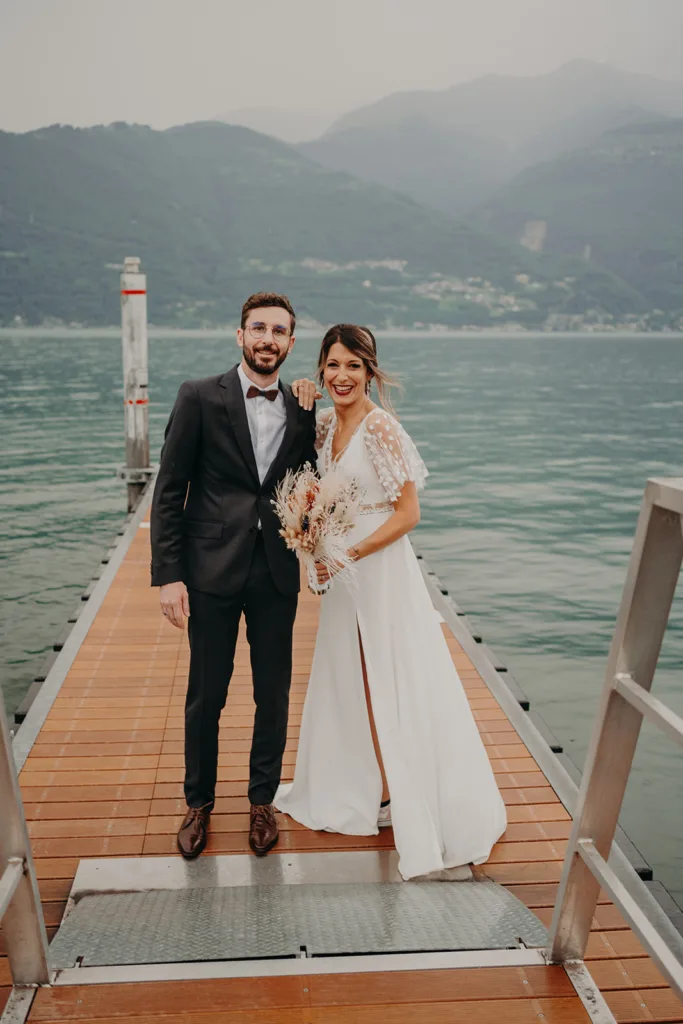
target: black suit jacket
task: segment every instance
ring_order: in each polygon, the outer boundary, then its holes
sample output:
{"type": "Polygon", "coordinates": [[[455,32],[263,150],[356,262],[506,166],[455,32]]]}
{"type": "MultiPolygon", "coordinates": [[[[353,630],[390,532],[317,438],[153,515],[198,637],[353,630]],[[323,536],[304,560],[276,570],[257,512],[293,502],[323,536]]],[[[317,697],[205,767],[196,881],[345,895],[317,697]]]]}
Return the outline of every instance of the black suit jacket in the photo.
{"type": "Polygon", "coordinates": [[[275,487],[288,469],[297,469],[308,461],[315,467],[315,412],[302,410],[288,385],[280,384],[286,406],[286,424],[282,444],[262,486],[259,481],[240,378],[235,367],[223,375],[182,383],[166,429],[151,510],[152,587],[182,580],[189,588],[226,597],[240,592],[247,578],[260,519],[267,558],[276,587],[284,594],[298,593],[300,582],[298,561],[279,535],[280,524],[271,503],[275,487]]]}

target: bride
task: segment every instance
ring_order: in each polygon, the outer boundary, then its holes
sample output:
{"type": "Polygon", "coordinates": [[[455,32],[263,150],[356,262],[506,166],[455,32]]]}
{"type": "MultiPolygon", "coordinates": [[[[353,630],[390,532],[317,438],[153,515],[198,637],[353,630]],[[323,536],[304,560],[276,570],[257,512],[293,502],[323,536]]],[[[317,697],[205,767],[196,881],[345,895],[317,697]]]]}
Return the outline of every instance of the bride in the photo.
{"type": "MultiPolygon", "coordinates": [[[[274,805],[309,828],[353,835],[376,835],[380,827],[393,825],[401,875],[408,879],[460,865],[484,862],[506,826],[506,812],[490,764],[408,536],[421,517],[417,492],[423,486],[428,472],[412,440],[394,417],[370,399],[371,384],[375,382],[383,406],[390,380],[378,365],[375,341],[369,329],[343,323],[330,329],[322,340],[318,373],[335,406],[318,414],[318,467],[322,476],[334,466],[359,479],[364,491],[364,503],[350,535],[349,556],[355,560],[354,579],[336,578],[322,599],[318,634],[303,714],[293,783],[280,785],[274,805]]],[[[327,571],[319,565],[319,582],[328,581],[327,571]]]]}

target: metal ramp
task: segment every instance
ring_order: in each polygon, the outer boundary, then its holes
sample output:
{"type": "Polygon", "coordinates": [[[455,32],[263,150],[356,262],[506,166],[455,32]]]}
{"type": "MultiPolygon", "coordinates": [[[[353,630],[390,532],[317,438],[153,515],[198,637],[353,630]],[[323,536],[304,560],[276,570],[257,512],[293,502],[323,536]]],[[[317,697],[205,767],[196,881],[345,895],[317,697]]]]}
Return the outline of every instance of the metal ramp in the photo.
{"type": "Polygon", "coordinates": [[[190,866],[176,858],[83,863],[77,874],[69,910],[50,948],[52,966],[59,969],[171,963],[455,951],[494,950],[541,947],[548,941],[545,927],[515,896],[493,881],[395,881],[394,858],[386,854],[345,853],[272,856],[261,862],[249,857],[207,857],[190,866]],[[156,883],[151,883],[155,860],[159,860],[156,883]],[[144,862],[144,878],[135,875],[144,862]],[[246,880],[245,870],[256,876],[246,880]],[[91,885],[97,876],[97,891],[91,885]]]}

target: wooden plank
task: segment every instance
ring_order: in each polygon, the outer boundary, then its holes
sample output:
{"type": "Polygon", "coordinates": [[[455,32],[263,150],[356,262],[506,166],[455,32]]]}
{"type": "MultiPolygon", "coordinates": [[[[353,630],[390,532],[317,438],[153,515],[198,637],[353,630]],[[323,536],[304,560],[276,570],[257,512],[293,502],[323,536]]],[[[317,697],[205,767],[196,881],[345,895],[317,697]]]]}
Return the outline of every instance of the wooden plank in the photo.
{"type": "Polygon", "coordinates": [[[563,860],[567,843],[562,841],[552,842],[537,841],[535,842],[499,842],[493,847],[487,865],[494,865],[503,863],[520,862],[527,864],[531,864],[536,861],[540,861],[563,860]]]}
{"type": "MultiPolygon", "coordinates": [[[[520,840],[531,841],[551,840],[558,837],[567,838],[571,822],[530,823],[510,824],[501,842],[513,843],[520,840]]],[[[249,826],[249,803],[245,796],[237,808],[226,808],[223,800],[220,805],[222,812],[215,812],[211,818],[211,831],[215,833],[247,831],[249,826]]],[[[146,834],[176,834],[185,812],[185,806],[182,798],[167,802],[174,808],[171,814],[150,815],[142,821],[143,827],[146,820],[146,834]]],[[[107,834],[106,830],[111,827],[111,834],[138,834],[140,820],[131,818],[114,824],[109,823],[82,821],[72,835],[94,835],[107,834]],[[120,832],[115,831],[116,824],[120,826],[120,832]]],[[[32,825],[31,835],[67,835],[69,825],[65,822],[56,823],[54,829],[46,822],[32,825]]],[[[276,817],[282,830],[297,830],[305,827],[285,814],[277,813],[276,817]]]]}
{"type": "Polygon", "coordinates": [[[606,1002],[616,1018],[618,1024],[636,1024],[641,1021],[674,1022],[683,1021],[683,1004],[670,989],[608,991],[604,993],[606,1002]]]}
{"type": "Polygon", "coordinates": [[[251,979],[215,979],[200,983],[193,981],[159,982],[130,985],[121,984],[81,985],[40,989],[37,994],[29,1020],[43,1022],[108,1017],[137,1017],[141,1012],[147,1015],[165,1014],[171,1009],[177,1013],[203,1013],[220,1010],[267,1010],[275,1008],[302,1007],[307,1004],[307,979],[294,977],[251,979]]]}
{"type": "Polygon", "coordinates": [[[593,978],[603,992],[613,989],[634,988],[642,989],[653,988],[667,988],[667,983],[660,971],[649,957],[640,957],[598,961],[590,963],[590,972],[593,978]]]}
{"type": "MultiPolygon", "coordinates": [[[[82,757],[59,757],[55,758],[37,757],[28,757],[24,771],[29,779],[36,773],[53,773],[61,775],[69,775],[74,772],[81,773],[100,773],[105,771],[147,769],[154,771],[159,765],[160,755],[146,755],[110,756],[105,745],[99,754],[82,757]]],[[[149,781],[141,777],[138,781],[149,781]]]]}
{"type": "Polygon", "coordinates": [[[489,861],[485,866],[485,872],[487,876],[503,885],[527,883],[559,882],[563,862],[559,860],[542,862],[526,863],[521,862],[508,864],[502,863],[493,864],[489,861]]]}
{"type": "Polygon", "coordinates": [[[500,967],[450,970],[383,972],[361,974],[313,975],[308,980],[311,1006],[334,1006],[403,1003],[457,1002],[487,1000],[492,994],[496,998],[519,999],[575,996],[575,991],[562,967],[500,967]]]}
{"type": "Polygon", "coordinates": [[[51,901],[58,900],[65,901],[70,893],[71,885],[71,878],[50,878],[39,878],[38,885],[41,899],[45,904],[51,901]]]}
{"type": "Polygon", "coordinates": [[[34,746],[34,757],[56,759],[67,756],[74,759],[79,758],[88,758],[96,755],[106,742],[106,751],[109,756],[152,755],[162,755],[162,740],[155,741],[131,740],[127,742],[104,741],[100,740],[81,743],[39,743],[34,746]]]}
{"type": "Polygon", "coordinates": [[[560,809],[562,807],[555,793],[549,785],[526,787],[503,786],[499,777],[497,781],[504,801],[507,807],[517,804],[540,804],[549,803],[560,809]]]}
{"type": "Polygon", "coordinates": [[[72,882],[76,872],[80,858],[78,857],[40,857],[35,859],[35,870],[38,881],[45,879],[67,879],[72,882]]]}
{"type": "Polygon", "coordinates": [[[379,1004],[369,1007],[327,1007],[313,1008],[306,1019],[311,1024],[375,1024],[380,1020],[385,1024],[425,1024],[426,1020],[431,1024],[507,1024],[545,1024],[589,1024],[589,1018],[578,998],[561,999],[521,1000],[501,1000],[490,998],[484,1001],[451,1003],[430,1003],[427,1019],[424,1004],[403,1004],[399,1005],[379,1004]]]}
{"type": "MultiPolygon", "coordinates": [[[[392,849],[394,846],[392,829],[384,829],[376,836],[333,835],[322,832],[313,832],[304,829],[295,831],[282,831],[277,846],[270,855],[286,852],[323,852],[327,851],[392,849]]],[[[250,854],[247,832],[235,833],[214,833],[210,831],[206,849],[208,854],[225,854],[229,853],[250,854]]],[[[142,852],[147,855],[168,855],[177,852],[175,835],[151,835],[145,837],[142,852]]]]}
{"type": "MultiPolygon", "coordinates": [[[[160,1013],[151,1013],[145,1008],[147,985],[137,985],[141,1005],[136,1012],[123,1018],[141,1024],[215,1024],[225,1021],[229,1024],[312,1024],[335,1022],[342,1024],[377,1024],[378,1019],[393,1024],[425,1024],[425,1005],[421,1003],[362,1006],[270,1007],[266,1009],[244,1008],[235,1009],[228,1004],[209,1010],[176,1010],[169,1007],[160,1013]]],[[[454,1003],[433,1002],[429,1004],[429,1024],[534,1024],[538,1024],[540,1014],[544,1024],[583,1024],[590,1021],[577,997],[567,997],[562,999],[465,1001],[454,1003]]],[[[36,1015],[37,1006],[28,1019],[51,1024],[61,1021],[79,1021],[83,1024],[120,1024],[122,1015],[109,1014],[41,1017],[36,1015]]]]}
{"type": "Polygon", "coordinates": [[[35,839],[31,842],[34,856],[37,860],[43,858],[74,858],[116,856],[132,856],[141,854],[143,849],[143,835],[134,836],[128,835],[120,836],[107,835],[95,837],[83,837],[35,839]]]}
{"type": "MultiPolygon", "coordinates": [[[[247,807],[241,812],[235,812],[223,814],[214,812],[211,817],[211,830],[212,834],[227,833],[236,833],[247,834],[249,827],[249,812],[248,801],[245,797],[247,807]]],[[[183,808],[174,815],[150,817],[146,820],[146,835],[176,835],[184,814],[183,808]]],[[[277,811],[276,818],[280,831],[296,831],[306,828],[293,819],[277,811]]]]}
{"type": "MultiPolygon", "coordinates": [[[[141,1009],[134,1015],[123,1019],[139,1024],[308,1024],[312,1018],[302,1008],[282,1008],[262,1010],[231,1010],[227,1007],[211,1012],[186,1012],[178,1013],[170,1009],[160,1014],[151,1015],[141,1009]]],[[[121,1024],[122,1017],[105,1015],[94,1017],[79,1017],[53,1018],[50,1024],[57,1024],[61,1020],[78,1021],[82,1024],[121,1024]]],[[[140,986],[140,998],[144,1000],[144,986],[140,986]]],[[[29,1021],[35,1020],[31,1014],[29,1021]]]]}
{"type": "Polygon", "coordinates": [[[585,961],[628,957],[638,957],[647,955],[646,951],[637,938],[630,930],[626,931],[610,931],[594,932],[590,935],[585,954],[585,961]]]}
{"type": "Polygon", "coordinates": [[[114,803],[125,801],[151,800],[154,794],[155,787],[154,783],[146,784],[114,784],[100,785],[83,785],[67,786],[60,784],[44,787],[22,786],[22,792],[25,800],[35,806],[42,806],[51,802],[58,803],[65,802],[71,805],[99,801],[110,801],[114,803]]]}
{"type": "Polygon", "coordinates": [[[89,785],[116,785],[154,783],[158,772],[153,769],[137,769],[104,771],[92,770],[86,774],[80,771],[46,772],[39,772],[27,770],[22,773],[22,782],[29,788],[41,788],[53,786],[79,786],[86,777],[89,785]]]}
{"type": "Polygon", "coordinates": [[[37,820],[27,822],[28,832],[32,839],[61,838],[71,838],[76,839],[88,837],[115,836],[127,836],[144,835],[148,820],[146,817],[128,818],[120,817],[91,819],[85,818],[80,818],[60,820],[37,820]]]}
{"type": "MultiPolygon", "coordinates": [[[[547,883],[510,884],[506,887],[529,908],[543,907],[550,908],[554,907],[558,890],[558,885],[548,881],[547,883]]],[[[601,890],[598,899],[599,904],[609,904],[609,898],[605,892],[601,890]]]]}
{"type": "Polygon", "coordinates": [[[152,800],[146,800],[97,801],[69,802],[56,802],[28,803],[24,805],[27,822],[38,821],[53,821],[66,822],[70,820],[103,819],[111,821],[120,818],[139,818],[146,819],[152,812],[152,800]]]}

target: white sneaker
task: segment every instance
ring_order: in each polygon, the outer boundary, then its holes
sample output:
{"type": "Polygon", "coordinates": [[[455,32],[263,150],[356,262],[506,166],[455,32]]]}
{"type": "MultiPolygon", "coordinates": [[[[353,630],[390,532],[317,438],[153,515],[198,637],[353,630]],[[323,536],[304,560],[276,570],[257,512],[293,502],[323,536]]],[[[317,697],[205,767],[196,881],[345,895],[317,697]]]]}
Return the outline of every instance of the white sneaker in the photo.
{"type": "Polygon", "coordinates": [[[379,809],[377,824],[379,828],[388,827],[392,826],[391,815],[391,807],[389,802],[387,805],[379,809]]]}

